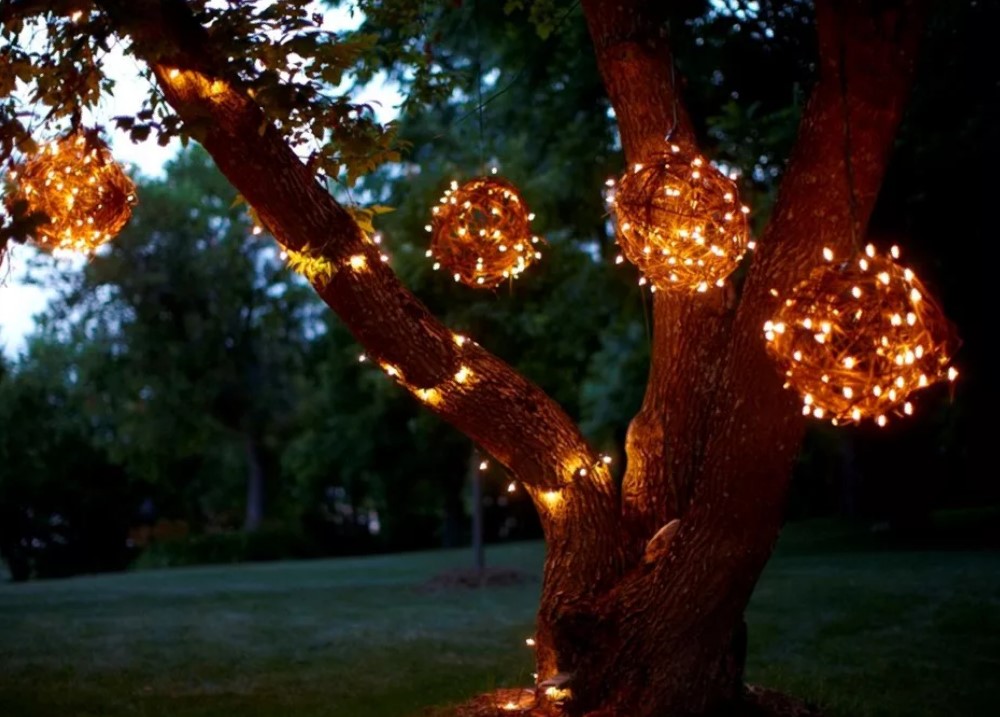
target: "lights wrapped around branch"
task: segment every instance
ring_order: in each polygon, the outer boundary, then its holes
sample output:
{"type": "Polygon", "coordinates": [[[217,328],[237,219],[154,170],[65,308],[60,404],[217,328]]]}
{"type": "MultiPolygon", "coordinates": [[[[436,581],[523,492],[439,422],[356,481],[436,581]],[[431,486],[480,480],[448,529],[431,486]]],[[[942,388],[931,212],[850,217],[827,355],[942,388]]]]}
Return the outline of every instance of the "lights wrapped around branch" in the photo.
{"type": "Polygon", "coordinates": [[[705,292],[712,286],[722,286],[752,245],[749,239],[748,208],[740,204],[736,185],[732,180],[701,157],[684,152],[675,144],[667,151],[626,171],[617,184],[612,202],[618,225],[618,242],[625,258],[638,267],[646,280],[659,290],[678,289],[705,292]]]}
{"type": "Polygon", "coordinates": [[[793,289],[773,318],[763,325],[768,350],[786,377],[786,386],[803,396],[803,414],[829,419],[834,423],[855,423],[870,417],[883,427],[891,414],[912,414],[911,394],[916,390],[944,380],[954,381],[958,371],[949,365],[957,344],[951,324],[912,271],[897,264],[898,248],[893,246],[889,256],[880,256],[870,244],[862,255],[847,261],[835,262],[831,249],[823,249],[825,261],[793,289]]]}
{"type": "Polygon", "coordinates": [[[73,132],[44,146],[37,154],[29,158],[10,173],[14,191],[8,205],[23,199],[29,212],[43,214],[50,220],[39,225],[35,231],[36,244],[46,250],[64,250],[88,252],[111,240],[129,220],[136,201],[135,186],[112,156],[108,146],[92,130],[73,132]]]}
{"type": "Polygon", "coordinates": [[[475,288],[494,288],[505,280],[517,278],[525,269],[542,256],[538,248],[542,239],[532,234],[530,224],[533,218],[517,188],[504,179],[493,176],[473,179],[460,186],[455,181],[432,209],[432,222],[425,227],[431,234],[431,246],[426,255],[435,260],[434,268],[448,271],[454,280],[475,288]]]}

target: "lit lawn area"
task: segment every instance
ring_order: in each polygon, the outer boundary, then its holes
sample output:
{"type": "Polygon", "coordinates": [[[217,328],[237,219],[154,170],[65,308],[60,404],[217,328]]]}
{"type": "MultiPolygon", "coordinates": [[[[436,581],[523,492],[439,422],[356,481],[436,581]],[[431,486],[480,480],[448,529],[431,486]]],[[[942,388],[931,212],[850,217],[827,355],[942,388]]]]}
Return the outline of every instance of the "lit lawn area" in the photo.
{"type": "MultiPolygon", "coordinates": [[[[425,591],[419,588],[435,573],[468,563],[468,551],[444,551],[379,557],[153,571],[16,585],[0,584],[0,717],[138,717],[411,717],[497,686],[530,683],[531,654],[523,639],[530,634],[539,584],[478,590],[425,591]]],[[[984,717],[1000,714],[1000,554],[993,552],[841,552],[816,536],[818,527],[805,524],[790,526],[754,597],[748,617],[751,639],[749,679],[818,701],[833,717],[984,717]]],[[[542,558],[541,544],[519,544],[490,549],[489,561],[538,573],[542,558]]]]}

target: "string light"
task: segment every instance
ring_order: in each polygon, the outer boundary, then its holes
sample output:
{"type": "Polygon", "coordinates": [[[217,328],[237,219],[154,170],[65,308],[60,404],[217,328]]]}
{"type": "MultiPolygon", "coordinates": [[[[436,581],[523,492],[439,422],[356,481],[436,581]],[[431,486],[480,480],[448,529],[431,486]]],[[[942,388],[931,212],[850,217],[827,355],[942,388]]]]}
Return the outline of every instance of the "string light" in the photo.
{"type": "Polygon", "coordinates": [[[894,262],[900,250],[893,246],[888,255],[880,256],[870,244],[865,247],[863,256],[835,263],[833,251],[827,248],[822,251],[825,261],[794,288],[774,317],[763,325],[768,351],[786,376],[786,387],[796,390],[803,398],[803,414],[837,423],[856,423],[870,417],[880,426],[886,426],[889,415],[912,415],[911,393],[941,381],[955,381],[959,372],[949,365],[957,344],[951,324],[912,271],[894,262]]]}
{"type": "Polygon", "coordinates": [[[502,688],[492,694],[490,700],[496,708],[508,713],[514,713],[529,714],[536,705],[536,696],[534,690],[522,688],[502,688]]]}
{"type": "Polygon", "coordinates": [[[455,281],[476,288],[494,288],[505,280],[517,278],[525,269],[542,256],[538,247],[542,240],[531,232],[530,223],[534,216],[528,210],[522,197],[514,185],[499,177],[490,176],[473,179],[461,186],[453,182],[432,211],[432,222],[424,227],[431,235],[431,247],[426,255],[435,259],[434,270],[445,267],[455,281]]]}
{"type": "Polygon", "coordinates": [[[724,285],[725,280],[736,268],[749,247],[748,207],[740,205],[736,183],[699,156],[684,152],[675,144],[669,151],[655,156],[650,161],[634,165],[618,181],[611,199],[617,221],[617,239],[624,257],[637,267],[654,288],[707,292],[710,287],[724,285]]]}
{"type": "Polygon", "coordinates": [[[43,249],[82,252],[89,252],[111,240],[129,220],[136,201],[135,186],[112,156],[108,147],[93,130],[81,130],[69,134],[46,145],[36,154],[14,169],[9,175],[14,184],[12,201],[25,201],[29,212],[43,214],[50,220],[36,227],[35,243],[43,249]]]}
{"type": "Polygon", "coordinates": [[[426,389],[415,389],[414,394],[423,402],[433,406],[438,405],[442,399],[441,393],[436,388],[428,388],[426,389]]]}
{"type": "Polygon", "coordinates": [[[562,688],[554,686],[548,686],[544,692],[545,696],[550,700],[557,703],[569,700],[572,696],[572,692],[567,688],[562,688]]]}

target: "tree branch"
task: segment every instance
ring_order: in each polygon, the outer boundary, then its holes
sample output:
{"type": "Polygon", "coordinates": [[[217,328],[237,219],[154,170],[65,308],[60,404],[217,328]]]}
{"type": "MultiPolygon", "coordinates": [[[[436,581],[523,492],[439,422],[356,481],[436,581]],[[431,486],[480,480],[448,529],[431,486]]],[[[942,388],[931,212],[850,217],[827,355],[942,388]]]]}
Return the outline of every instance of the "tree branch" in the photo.
{"type": "Polygon", "coordinates": [[[251,205],[266,228],[290,251],[320,250],[333,267],[333,276],[313,283],[321,298],[339,315],[373,360],[441,417],[472,438],[529,488],[550,539],[568,550],[581,594],[608,572],[607,564],[597,565],[593,552],[575,548],[589,534],[616,535],[618,527],[616,492],[609,475],[566,414],[544,392],[476,343],[458,338],[431,314],[379,258],[379,251],[300,160],[250,97],[227,81],[223,63],[216,60],[211,40],[181,0],[101,1],[119,31],[132,36],[136,55],[149,64],[165,97],[185,123],[207,126],[200,140],[225,175],[251,205]]]}
{"type": "Polygon", "coordinates": [[[0,24],[16,19],[25,19],[30,17],[47,13],[65,16],[93,7],[93,0],[4,0],[0,5],[0,24]]]}

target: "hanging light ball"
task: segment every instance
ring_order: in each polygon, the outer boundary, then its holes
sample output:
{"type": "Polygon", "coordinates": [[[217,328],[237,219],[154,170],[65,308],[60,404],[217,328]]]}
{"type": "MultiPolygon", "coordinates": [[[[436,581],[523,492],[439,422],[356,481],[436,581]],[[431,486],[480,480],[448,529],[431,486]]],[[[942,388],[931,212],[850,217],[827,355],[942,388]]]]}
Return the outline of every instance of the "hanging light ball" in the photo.
{"type": "Polygon", "coordinates": [[[43,214],[49,219],[35,229],[35,243],[43,249],[88,252],[111,240],[128,221],[136,201],[135,186],[112,156],[108,147],[98,136],[97,131],[76,131],[43,146],[39,152],[16,167],[9,175],[14,185],[9,205],[19,200],[25,202],[29,212],[43,214]]]}
{"type": "Polygon", "coordinates": [[[883,427],[891,414],[912,415],[911,393],[941,381],[954,381],[959,372],[949,365],[958,344],[952,326],[913,272],[895,263],[900,251],[894,246],[888,255],[879,255],[870,244],[860,256],[837,263],[830,249],[823,249],[825,261],[793,289],[772,319],[763,325],[768,350],[786,377],[786,386],[803,396],[803,414],[831,420],[834,424],[855,423],[870,418],[883,427]]]}
{"type": "Polygon", "coordinates": [[[515,279],[529,266],[543,256],[538,248],[542,240],[532,233],[530,225],[533,217],[516,187],[502,178],[492,176],[475,178],[460,186],[453,181],[432,211],[432,221],[425,227],[431,234],[431,246],[426,255],[434,260],[434,268],[448,271],[454,280],[475,288],[494,288],[506,280],[515,279]]]}
{"type": "Polygon", "coordinates": [[[671,149],[627,170],[617,183],[612,203],[618,226],[618,242],[625,258],[638,267],[646,280],[659,290],[681,290],[705,292],[712,286],[723,286],[726,278],[735,270],[748,248],[752,248],[747,217],[749,209],[740,204],[736,183],[700,156],[684,152],[678,145],[671,145],[671,149]]]}

